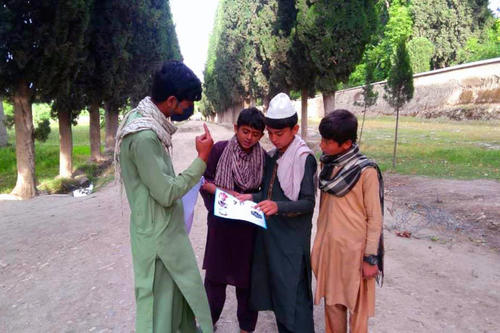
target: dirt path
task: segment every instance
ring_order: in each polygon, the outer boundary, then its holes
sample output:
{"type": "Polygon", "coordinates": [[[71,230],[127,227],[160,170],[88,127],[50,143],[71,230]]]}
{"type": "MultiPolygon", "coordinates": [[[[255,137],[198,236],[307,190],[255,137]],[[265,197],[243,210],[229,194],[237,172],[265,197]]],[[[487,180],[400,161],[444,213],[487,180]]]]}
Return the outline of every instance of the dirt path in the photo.
{"type": "MultiPolygon", "coordinates": [[[[497,249],[499,244],[500,184],[492,181],[446,181],[417,177],[386,175],[387,189],[386,234],[386,278],[383,288],[377,288],[377,315],[369,324],[372,332],[500,332],[500,255],[497,249]],[[412,238],[401,238],[394,234],[399,231],[412,231],[412,238]]],[[[128,207],[124,196],[121,201],[117,186],[109,185],[97,193],[80,199],[67,196],[42,196],[29,201],[0,201],[0,332],[132,332],[134,317],[133,283],[128,231],[128,207]]],[[[174,138],[174,164],[178,172],[188,165],[195,155],[193,142],[201,127],[199,121],[184,124],[174,138]]],[[[203,257],[206,229],[205,215],[206,211],[199,200],[190,237],[200,265],[203,257]]],[[[236,307],[234,291],[229,287],[226,306],[218,324],[219,332],[237,332],[236,307]]],[[[277,332],[272,313],[261,312],[256,332],[277,332]]],[[[218,125],[209,125],[216,140],[228,138],[232,132],[218,125]]],[[[322,306],[315,308],[316,332],[324,332],[322,306]]]]}

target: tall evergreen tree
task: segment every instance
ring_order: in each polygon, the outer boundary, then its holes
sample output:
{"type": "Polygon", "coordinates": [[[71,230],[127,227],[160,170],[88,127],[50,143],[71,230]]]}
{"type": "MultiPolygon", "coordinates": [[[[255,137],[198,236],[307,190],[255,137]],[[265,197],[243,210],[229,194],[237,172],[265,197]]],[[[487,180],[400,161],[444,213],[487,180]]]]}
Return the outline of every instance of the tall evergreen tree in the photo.
{"type": "Polygon", "coordinates": [[[262,72],[256,57],[256,46],[255,23],[254,19],[258,8],[258,2],[247,0],[224,0],[219,3],[216,20],[210,42],[209,55],[205,72],[205,79],[206,95],[209,101],[214,105],[214,109],[219,112],[224,112],[230,107],[243,105],[245,101],[249,104],[251,100],[262,93],[262,84],[266,82],[262,78],[262,72]]]}
{"type": "Polygon", "coordinates": [[[378,98],[378,92],[374,91],[373,87],[374,77],[374,72],[373,63],[367,63],[366,74],[365,79],[365,83],[362,89],[362,98],[363,98],[362,102],[356,102],[353,104],[363,107],[363,112],[362,123],[360,128],[360,132],[358,142],[359,146],[361,144],[367,109],[375,104],[378,98]]]}
{"type": "MultiPolygon", "coordinates": [[[[101,160],[100,141],[100,120],[99,109],[104,106],[104,101],[109,99],[115,93],[120,95],[124,87],[123,77],[127,70],[125,66],[130,56],[125,48],[131,34],[131,27],[137,6],[135,1],[124,2],[115,0],[102,0],[96,2],[92,12],[88,36],[88,56],[84,67],[79,74],[78,81],[82,83],[85,94],[85,103],[89,112],[90,122],[89,130],[91,153],[91,160],[101,160]]],[[[112,136],[110,129],[111,120],[106,122],[108,135],[112,136]]],[[[107,144],[110,149],[113,143],[113,138],[108,137],[107,144]]],[[[126,97],[119,101],[125,105],[126,97]]],[[[106,118],[111,118],[108,113],[106,118]]]]}
{"type": "Polygon", "coordinates": [[[365,48],[376,28],[377,18],[374,0],[338,0],[334,1],[322,0],[313,2],[307,13],[306,23],[311,23],[306,29],[311,51],[311,58],[317,69],[317,89],[321,91],[323,95],[324,108],[325,114],[333,110],[335,105],[334,99],[338,83],[347,81],[348,77],[362,58],[365,48]]]}
{"type": "Polygon", "coordinates": [[[290,33],[295,21],[296,10],[293,0],[283,1],[272,0],[268,1],[226,0],[219,2],[213,30],[210,39],[207,61],[204,73],[204,97],[202,105],[206,109],[205,113],[223,112],[228,108],[243,101],[247,104],[258,98],[262,98],[265,104],[276,93],[289,90],[288,74],[287,53],[290,47],[290,33]]]}
{"type": "Polygon", "coordinates": [[[297,15],[294,27],[291,34],[291,46],[287,55],[287,62],[290,69],[288,78],[292,89],[300,91],[301,95],[301,136],[305,139],[307,138],[308,116],[307,106],[308,98],[314,96],[317,73],[317,68],[314,64],[311,57],[311,42],[309,34],[310,30],[309,27],[313,25],[314,17],[309,16],[309,4],[307,0],[296,0],[297,15]]]}
{"type": "Polygon", "coordinates": [[[86,60],[86,42],[85,35],[87,31],[93,1],[80,0],[74,1],[57,1],[53,9],[55,13],[55,27],[51,44],[45,45],[46,52],[53,54],[52,62],[61,64],[57,71],[53,71],[43,76],[51,76],[50,80],[58,82],[48,89],[44,89],[42,97],[47,103],[53,101],[52,108],[52,116],[58,119],[60,152],[59,157],[59,176],[69,178],[72,174],[72,153],[73,149],[72,138],[72,125],[78,114],[84,106],[81,87],[76,81],[78,73],[86,60]]]}
{"type": "Polygon", "coordinates": [[[63,55],[69,55],[72,49],[80,46],[81,39],[73,40],[69,37],[74,27],[79,31],[81,23],[85,20],[85,11],[87,6],[78,1],[21,1],[14,0],[3,3],[0,7],[0,92],[14,103],[16,138],[16,150],[18,177],[13,193],[23,198],[29,198],[36,195],[34,132],[32,114],[32,103],[41,96],[47,96],[60,88],[72,71],[65,58],[61,58],[59,52],[63,55]],[[64,11],[54,10],[65,7],[64,11]]]}
{"type": "Polygon", "coordinates": [[[268,90],[264,97],[264,105],[266,109],[270,99],[278,93],[282,92],[289,93],[291,86],[291,81],[289,80],[290,68],[288,61],[288,57],[289,51],[292,45],[292,39],[291,34],[296,24],[297,10],[294,0],[270,0],[268,1],[261,1],[261,8],[258,13],[259,26],[258,37],[259,35],[258,52],[258,58],[261,63],[263,73],[267,81],[268,90]]]}
{"type": "Polygon", "coordinates": [[[155,66],[162,61],[169,59],[182,60],[179,46],[168,1],[160,0],[134,0],[125,2],[116,0],[97,1],[92,14],[89,38],[89,54],[85,69],[81,73],[79,80],[85,85],[86,101],[90,116],[91,159],[100,160],[100,124],[99,107],[105,107],[105,134],[106,150],[110,151],[114,149],[114,139],[118,125],[118,117],[119,111],[130,103],[134,104],[141,98],[149,93],[150,76],[155,66]]]}
{"type": "Polygon", "coordinates": [[[414,89],[413,82],[413,75],[409,55],[406,48],[406,41],[402,40],[399,44],[395,55],[393,59],[393,63],[389,75],[387,82],[384,88],[385,90],[384,98],[389,104],[389,105],[395,109],[396,115],[395,137],[394,141],[393,158],[392,164],[394,169],[396,166],[396,152],[398,139],[399,111],[403,105],[413,98],[414,89]]]}
{"type": "Polygon", "coordinates": [[[213,28],[209,38],[207,57],[204,70],[203,91],[202,102],[203,112],[206,116],[213,115],[223,110],[220,95],[219,85],[217,73],[215,69],[216,65],[217,47],[221,32],[224,6],[224,0],[220,0],[218,4],[215,16],[213,28]]]}

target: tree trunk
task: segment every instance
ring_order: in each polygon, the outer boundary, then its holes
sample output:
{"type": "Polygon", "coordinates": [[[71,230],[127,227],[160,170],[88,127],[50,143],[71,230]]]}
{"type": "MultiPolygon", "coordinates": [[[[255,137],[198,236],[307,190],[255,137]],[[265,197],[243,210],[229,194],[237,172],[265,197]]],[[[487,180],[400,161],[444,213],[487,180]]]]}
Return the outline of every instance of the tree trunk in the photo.
{"type": "Polygon", "coordinates": [[[58,112],[59,134],[60,145],[59,168],[59,176],[65,178],[70,178],[72,175],[72,154],[73,144],[72,139],[71,116],[72,116],[71,112],[65,111],[58,112]]]}
{"type": "Polygon", "coordinates": [[[301,92],[301,135],[304,140],[308,139],[307,138],[307,126],[308,120],[307,118],[308,114],[307,110],[308,102],[308,90],[306,89],[302,89],[301,92]]]}
{"type": "Polygon", "coordinates": [[[333,92],[328,93],[324,92],[322,94],[323,98],[324,114],[324,116],[331,112],[335,109],[335,92],[331,93],[333,92]]]}
{"type": "Polygon", "coordinates": [[[4,118],[3,102],[1,98],[0,99],[0,147],[2,147],[7,146],[8,142],[8,137],[6,129],[4,122],[4,118]]]}
{"type": "Polygon", "coordinates": [[[115,138],[118,127],[118,110],[107,106],[105,108],[105,148],[106,152],[110,153],[114,152],[115,144],[115,138]]]}
{"type": "Polygon", "coordinates": [[[267,95],[263,98],[263,104],[264,112],[267,112],[267,110],[269,106],[270,101],[270,97],[271,96],[267,95]]]}
{"type": "Polygon", "coordinates": [[[358,145],[361,145],[361,143],[363,131],[365,120],[367,109],[366,105],[365,104],[363,114],[362,123],[361,127],[360,132],[358,143],[358,145]]]}
{"type": "Polygon", "coordinates": [[[90,157],[91,161],[98,161],[102,160],[101,151],[101,144],[100,123],[99,104],[93,103],[89,108],[89,128],[90,148],[91,152],[90,157]]]}
{"type": "Polygon", "coordinates": [[[16,139],[16,148],[17,170],[18,174],[16,184],[12,194],[20,197],[24,199],[28,199],[34,197],[37,193],[36,187],[35,164],[34,130],[32,114],[31,91],[26,82],[21,81],[17,87],[14,96],[15,127],[16,139]]]}
{"type": "Polygon", "coordinates": [[[399,108],[396,108],[396,119],[395,136],[393,154],[393,156],[392,165],[394,169],[396,166],[396,153],[398,138],[398,133],[399,115],[399,108]]]}

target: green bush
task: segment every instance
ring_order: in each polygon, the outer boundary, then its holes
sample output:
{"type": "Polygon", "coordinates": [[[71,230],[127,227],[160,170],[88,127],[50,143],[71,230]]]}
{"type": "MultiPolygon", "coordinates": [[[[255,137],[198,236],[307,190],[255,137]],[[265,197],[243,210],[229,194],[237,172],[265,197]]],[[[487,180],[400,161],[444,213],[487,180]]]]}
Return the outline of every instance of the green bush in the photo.
{"type": "Polygon", "coordinates": [[[3,120],[4,124],[5,125],[7,129],[12,129],[14,125],[15,121],[14,116],[10,114],[5,114],[5,116],[3,120]]]}
{"type": "MultiPolygon", "coordinates": [[[[37,141],[41,142],[45,142],[48,138],[51,130],[50,125],[50,117],[51,109],[50,105],[46,104],[32,104],[33,120],[35,127],[34,136],[37,141]]],[[[4,117],[4,123],[7,129],[13,129],[15,122],[13,106],[9,103],[3,102],[5,119],[4,117]]]]}
{"type": "Polygon", "coordinates": [[[407,43],[407,47],[410,58],[413,73],[418,73],[428,71],[431,69],[431,60],[434,53],[434,46],[430,40],[424,37],[417,37],[412,39],[407,43]]]}
{"type": "Polygon", "coordinates": [[[468,39],[464,48],[460,49],[457,53],[457,59],[456,63],[465,63],[500,57],[500,19],[498,19],[479,37],[472,37],[468,39]]]}
{"type": "Polygon", "coordinates": [[[39,141],[40,142],[45,142],[48,138],[51,131],[50,124],[50,120],[48,119],[43,119],[37,123],[34,134],[35,139],[39,141]]]}

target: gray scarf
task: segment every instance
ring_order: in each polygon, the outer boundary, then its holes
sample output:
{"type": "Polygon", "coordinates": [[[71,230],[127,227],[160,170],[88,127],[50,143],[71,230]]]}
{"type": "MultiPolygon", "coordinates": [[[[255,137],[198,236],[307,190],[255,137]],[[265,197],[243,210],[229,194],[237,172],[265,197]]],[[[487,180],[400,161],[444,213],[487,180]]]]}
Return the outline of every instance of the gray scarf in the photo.
{"type": "Polygon", "coordinates": [[[121,181],[121,170],[119,161],[120,147],[124,137],[129,134],[145,130],[151,130],[155,132],[166,151],[169,155],[171,146],[172,146],[171,137],[177,129],[165,116],[152,101],[150,97],[146,97],[140,101],[137,107],[126,114],[122,122],[117,131],[114,155],[115,175],[115,181],[121,181]],[[131,116],[136,113],[140,114],[140,117],[130,120],[131,116]]]}

